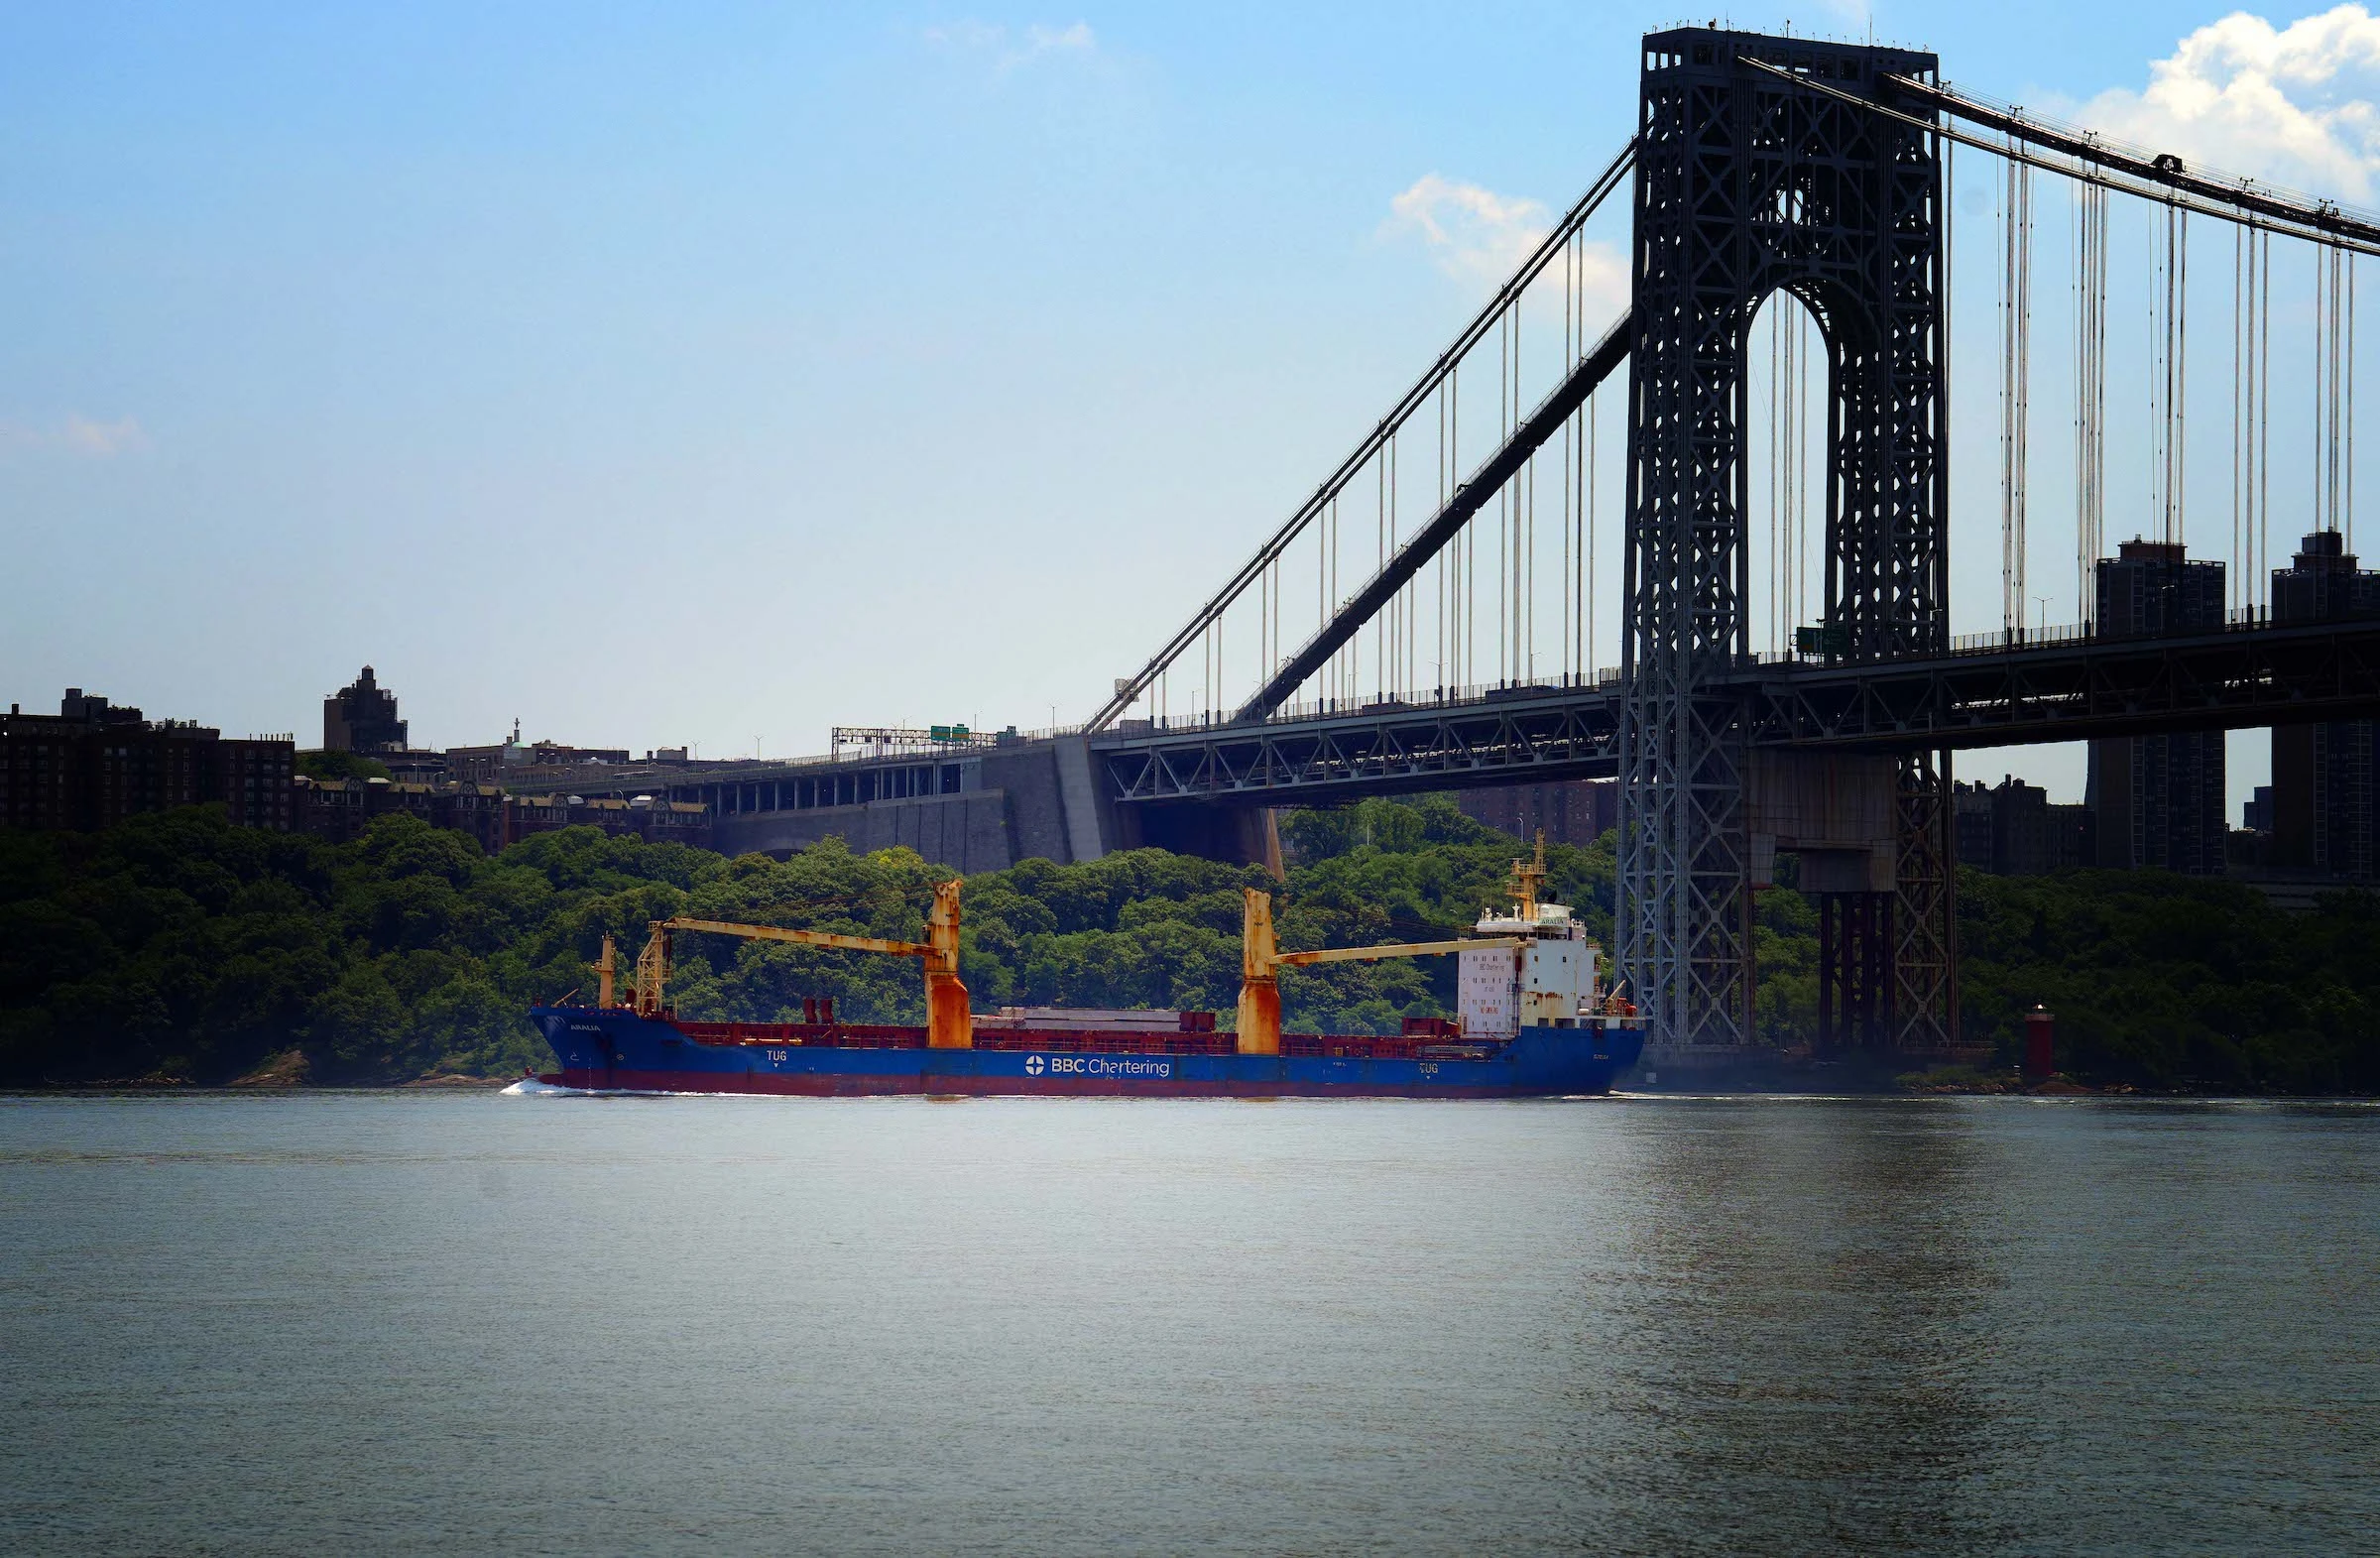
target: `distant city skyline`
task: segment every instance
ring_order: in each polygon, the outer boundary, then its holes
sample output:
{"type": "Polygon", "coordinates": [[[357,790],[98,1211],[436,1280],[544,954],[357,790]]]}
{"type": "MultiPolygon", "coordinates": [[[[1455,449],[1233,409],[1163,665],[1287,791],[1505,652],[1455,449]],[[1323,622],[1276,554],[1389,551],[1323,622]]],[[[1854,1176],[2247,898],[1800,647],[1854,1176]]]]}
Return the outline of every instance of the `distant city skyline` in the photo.
{"type": "MultiPolygon", "coordinates": [[[[728,5],[589,14],[572,7],[282,10],[219,4],[159,14],[15,8],[0,14],[0,271],[18,326],[0,346],[0,504],[18,596],[0,629],[8,700],[43,709],[68,684],[230,732],[298,730],[367,661],[403,699],[416,746],[532,739],[741,755],[822,752],[834,723],[1038,725],[1082,719],[1312,489],[1628,133],[1638,35],[1666,19],[1616,8],[1313,11],[1162,5],[989,14],[728,5]]],[[[1935,49],[1960,83],[2236,170],[2366,202],[2380,183],[2371,110],[2380,29],[2359,6],[2313,14],[2017,4],[1979,12],[1887,7],[1729,18],[1732,26],[1875,35],[1935,49]]],[[[1999,625],[1990,177],[1960,163],[1955,631],[1999,625]]],[[[2043,616],[2073,614],[2062,391],[2035,394],[2033,569],[2043,616]]],[[[2130,383],[2111,385],[2109,539],[2133,533],[2148,491],[2130,383]]],[[[2064,348],[2063,191],[2039,234],[2040,375],[2064,348]]],[[[2211,435],[2191,474],[2193,552],[2223,556],[2228,470],[2211,435]]],[[[2079,798],[2079,747],[1972,755],[1960,772],[2019,773],[2079,798]]],[[[2262,732],[2230,738],[2228,819],[2268,769],[2262,732]]],[[[2228,371],[2219,310],[2193,373],[2228,371]]],[[[2134,299],[2141,237],[2119,227],[2118,273],[2134,299]]],[[[2207,235],[2209,287],[2227,286],[2228,237],[2207,235]]],[[[1609,256],[1597,281],[1614,309],[1625,275],[1609,256]]]]}

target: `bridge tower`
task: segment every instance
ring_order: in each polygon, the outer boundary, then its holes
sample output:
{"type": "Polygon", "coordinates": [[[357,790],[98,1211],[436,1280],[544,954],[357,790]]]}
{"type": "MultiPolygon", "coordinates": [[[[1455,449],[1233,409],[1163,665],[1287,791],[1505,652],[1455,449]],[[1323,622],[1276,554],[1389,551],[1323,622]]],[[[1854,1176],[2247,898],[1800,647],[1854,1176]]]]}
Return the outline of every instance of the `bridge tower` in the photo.
{"type": "MultiPolygon", "coordinates": [[[[1953,1017],[1947,756],[1875,760],[1827,775],[1798,773],[1792,754],[1751,762],[1746,705],[1710,688],[1750,658],[1746,344],[1756,311],[1779,289],[1811,310],[1827,346],[1826,650],[1854,659],[1940,653],[1948,648],[1944,237],[1940,142],[1934,132],[1797,84],[1794,76],[1870,101],[1893,102],[1892,76],[1936,80],[1932,54],[1688,28],[1645,38],[1636,152],[1624,667],[1630,685],[1621,751],[1620,959],[1662,1043],[1734,1044],[1752,1036],[1752,889],[1777,832],[1762,816],[1784,791],[1866,789],[1848,809],[1878,819],[1868,867],[1804,881],[1830,917],[1866,933],[1829,938],[1828,1010],[1860,1014],[1902,1048],[1946,1043],[1953,1017]]],[[[1931,124],[1932,108],[1903,102],[1898,111],[1931,124]]]]}

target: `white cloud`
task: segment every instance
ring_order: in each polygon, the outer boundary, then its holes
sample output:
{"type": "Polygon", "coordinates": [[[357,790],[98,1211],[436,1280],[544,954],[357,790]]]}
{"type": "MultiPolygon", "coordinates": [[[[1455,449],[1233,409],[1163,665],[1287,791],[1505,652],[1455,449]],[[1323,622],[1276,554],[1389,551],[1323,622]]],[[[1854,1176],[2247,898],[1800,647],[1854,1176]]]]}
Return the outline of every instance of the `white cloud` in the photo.
{"type": "Polygon", "coordinates": [[[2280,26],[2244,12],[2234,13],[2183,37],[2173,55],[2153,62],[2145,90],[2107,90],[2078,109],[2077,117],[2113,136],[2214,168],[2350,201],[2368,201],[2380,178],[2380,23],[2361,4],[2347,4],[2280,26]]]}
{"type": "MultiPolygon", "coordinates": [[[[1418,234],[1442,271],[1486,295],[1507,281],[1552,229],[1547,208],[1535,199],[1502,195],[1477,184],[1450,180],[1435,173],[1426,175],[1391,199],[1391,215],[1382,231],[1418,234]]],[[[1608,244],[1590,242],[1584,249],[1586,271],[1581,280],[1592,312],[1596,305],[1614,315],[1625,306],[1630,288],[1625,256],[1608,244]]]]}
{"type": "Polygon", "coordinates": [[[1418,232],[1444,272],[1461,280],[1499,286],[1543,239],[1550,227],[1546,208],[1533,198],[1503,196],[1481,185],[1450,180],[1432,172],[1392,198],[1388,229],[1418,232]]]}
{"type": "Polygon", "coordinates": [[[100,421],[75,414],[54,424],[40,425],[0,421],[0,453],[16,452],[59,451],[91,458],[103,458],[147,448],[149,439],[137,419],[129,417],[113,421],[100,421]]]}
{"type": "Polygon", "coordinates": [[[1033,23],[1018,31],[973,19],[926,28],[923,38],[933,46],[986,59],[996,73],[1007,73],[1048,56],[1089,57],[1099,48],[1092,28],[1083,20],[1061,27],[1033,23]]]}

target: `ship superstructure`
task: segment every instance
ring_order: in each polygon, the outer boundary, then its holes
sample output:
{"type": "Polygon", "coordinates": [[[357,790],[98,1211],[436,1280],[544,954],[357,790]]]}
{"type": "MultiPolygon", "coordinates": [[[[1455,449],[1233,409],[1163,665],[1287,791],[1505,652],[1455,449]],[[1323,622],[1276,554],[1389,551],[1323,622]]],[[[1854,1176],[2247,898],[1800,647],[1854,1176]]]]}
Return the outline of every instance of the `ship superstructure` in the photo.
{"type": "Polygon", "coordinates": [[[1458,955],[1458,1019],[1467,1038],[1510,1038],[1526,1027],[1610,1026],[1635,1023],[1634,1008],[1601,982],[1601,949],[1567,905],[1542,899],[1546,873],[1542,833],[1533,860],[1513,863],[1514,894],[1506,907],[1484,907],[1474,927],[1474,938],[1458,955]]]}

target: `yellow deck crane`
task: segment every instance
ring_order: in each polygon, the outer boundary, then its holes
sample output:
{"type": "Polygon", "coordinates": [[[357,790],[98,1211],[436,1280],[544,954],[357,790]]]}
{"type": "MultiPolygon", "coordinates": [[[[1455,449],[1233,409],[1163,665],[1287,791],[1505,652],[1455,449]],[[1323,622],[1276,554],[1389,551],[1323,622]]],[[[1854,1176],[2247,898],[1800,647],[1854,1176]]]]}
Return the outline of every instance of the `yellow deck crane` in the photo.
{"type": "MultiPolygon", "coordinates": [[[[673,936],[682,931],[696,931],[845,950],[919,957],[924,963],[928,1047],[965,1048],[974,1046],[970,997],[959,976],[959,880],[935,885],[926,943],[913,943],[828,932],[681,917],[651,921],[649,940],[638,958],[627,1005],[641,1017],[656,1019],[665,1013],[664,993],[671,966],[673,936]]],[[[599,1005],[607,1010],[615,1006],[614,988],[617,960],[613,939],[607,934],[599,965],[599,1005]]]]}
{"type": "MultiPolygon", "coordinates": [[[[973,1026],[969,995],[959,976],[960,881],[937,884],[928,917],[928,941],[920,943],[679,916],[650,922],[650,935],[628,983],[627,1007],[642,1017],[657,1019],[666,1014],[665,988],[670,972],[674,935],[685,930],[923,959],[925,967],[929,1048],[972,1048],[973,1026]]],[[[1245,891],[1243,980],[1238,1006],[1238,1053],[1278,1055],[1280,1044],[1279,971],[1284,968],[1522,946],[1524,938],[1506,937],[1392,944],[1285,953],[1278,951],[1272,923],[1270,895],[1258,889],[1245,891]]],[[[607,934],[597,969],[600,1008],[615,1009],[618,962],[614,940],[607,934]]]]}
{"type": "Polygon", "coordinates": [[[1476,938],[1435,942],[1393,944],[1286,953],[1278,951],[1272,922],[1270,894],[1257,889],[1245,889],[1243,979],[1237,1013],[1237,1047],[1239,1054],[1279,1054],[1281,1024],[1278,974],[1282,968],[1311,966],[1328,963],[1441,955],[1469,950],[1519,947],[1522,938],[1476,938]]]}

